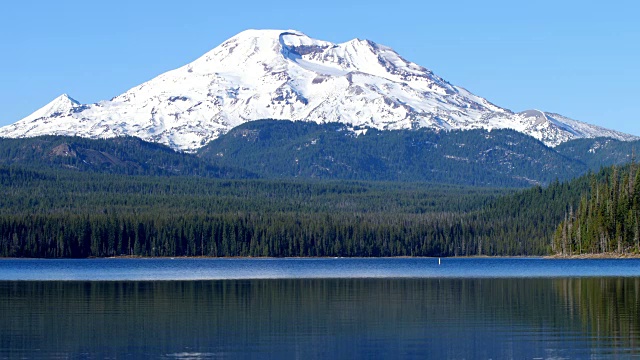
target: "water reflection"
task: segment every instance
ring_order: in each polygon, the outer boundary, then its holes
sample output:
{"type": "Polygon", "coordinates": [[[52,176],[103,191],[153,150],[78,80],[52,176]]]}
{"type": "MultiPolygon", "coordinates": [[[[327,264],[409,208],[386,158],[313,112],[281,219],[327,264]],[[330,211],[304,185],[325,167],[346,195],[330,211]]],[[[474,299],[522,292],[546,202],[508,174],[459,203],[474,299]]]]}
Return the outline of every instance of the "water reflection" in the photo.
{"type": "Polygon", "coordinates": [[[162,357],[173,359],[217,358],[223,357],[324,358],[416,357],[447,358],[578,358],[640,355],[640,278],[550,279],[324,279],[192,281],[178,282],[0,282],[0,357],[162,357]]]}

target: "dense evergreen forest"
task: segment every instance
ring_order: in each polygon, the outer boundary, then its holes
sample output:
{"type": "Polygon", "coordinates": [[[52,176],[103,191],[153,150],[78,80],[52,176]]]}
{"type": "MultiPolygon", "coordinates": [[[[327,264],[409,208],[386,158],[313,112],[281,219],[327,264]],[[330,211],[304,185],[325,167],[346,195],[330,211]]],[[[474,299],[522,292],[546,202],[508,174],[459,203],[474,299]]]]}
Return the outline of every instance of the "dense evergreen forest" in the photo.
{"type": "Polygon", "coordinates": [[[130,138],[92,140],[74,137],[47,136],[25,139],[0,139],[0,256],[31,257],[176,256],[436,256],[577,254],[588,252],[639,252],[637,166],[607,169],[568,181],[597,167],[626,161],[637,144],[605,139],[585,139],[568,142],[553,149],[530,137],[509,130],[436,132],[429,130],[386,131],[347,129],[344,125],[265,120],[247,123],[233,130],[193,154],[178,153],[165,146],[130,138]]]}
{"type": "MultiPolygon", "coordinates": [[[[577,208],[581,196],[589,190],[589,176],[567,183],[554,182],[548,187],[536,187],[520,191],[432,184],[349,181],[253,180],[226,180],[195,177],[130,176],[85,172],[37,170],[3,166],[0,170],[0,255],[18,257],[96,257],[125,255],[158,256],[404,256],[538,255],[551,253],[553,232],[570,208],[577,208]]],[[[603,172],[592,176],[598,179],[608,176],[603,172]]]]}
{"type": "Polygon", "coordinates": [[[555,148],[549,148],[536,139],[511,130],[479,130],[440,132],[427,129],[384,131],[348,128],[343,124],[263,120],[250,122],[237,127],[193,153],[179,153],[166,146],[128,137],[105,139],[90,139],[62,136],[44,136],[20,139],[0,139],[0,165],[37,169],[45,169],[130,175],[175,176],[191,176],[228,179],[306,179],[429,182],[488,187],[514,187],[525,188],[537,185],[547,185],[555,180],[566,181],[613,164],[629,163],[632,150],[639,142],[624,142],[608,139],[585,139],[569,141],[555,148]]]}
{"type": "Polygon", "coordinates": [[[76,172],[93,172],[130,175],[195,176],[217,178],[257,178],[258,174],[233,166],[220,166],[215,162],[203,160],[193,154],[179,153],[164,145],[148,142],[132,137],[123,137],[107,139],[90,139],[78,137],[62,136],[38,136],[40,137],[15,139],[5,138],[0,138],[0,165],[11,166],[18,166],[23,168],[40,169],[46,168],[76,172]]]}
{"type": "Polygon", "coordinates": [[[640,150],[640,140],[632,141],[620,141],[608,138],[585,138],[568,141],[557,146],[554,150],[566,157],[576,160],[586,165],[589,169],[598,170],[602,167],[617,165],[624,165],[633,161],[634,153],[640,150]]]}
{"type": "Polygon", "coordinates": [[[558,226],[554,236],[554,251],[565,256],[585,254],[606,253],[626,254],[631,253],[640,253],[640,167],[633,162],[629,165],[621,168],[613,167],[605,176],[598,179],[594,176],[590,176],[590,191],[582,196],[578,207],[570,207],[563,222],[558,226]]]}
{"type": "Polygon", "coordinates": [[[547,184],[556,179],[567,180],[585,174],[590,168],[581,161],[567,157],[531,137],[512,130],[476,130],[443,132],[426,129],[383,131],[372,129],[357,129],[359,136],[342,124],[334,123],[322,124],[276,120],[263,120],[246,123],[233,129],[224,136],[214,140],[198,151],[199,156],[225,166],[238,166],[256,172],[268,178],[295,178],[350,179],[381,181],[421,181],[478,186],[507,187],[528,187],[538,184],[547,184]]]}

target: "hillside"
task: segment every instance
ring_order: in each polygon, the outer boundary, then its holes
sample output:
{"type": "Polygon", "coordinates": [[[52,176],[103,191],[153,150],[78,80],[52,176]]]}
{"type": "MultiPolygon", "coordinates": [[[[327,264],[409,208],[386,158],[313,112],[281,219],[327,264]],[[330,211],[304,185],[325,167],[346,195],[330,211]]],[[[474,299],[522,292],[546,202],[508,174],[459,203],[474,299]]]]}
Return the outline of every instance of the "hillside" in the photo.
{"type": "Polygon", "coordinates": [[[203,161],[190,154],[176,152],[170,148],[160,144],[146,142],[137,138],[129,137],[106,139],[89,139],[78,137],[56,136],[39,136],[41,137],[18,139],[0,139],[0,165],[17,165],[24,168],[41,169],[62,169],[72,172],[94,172],[133,175],[196,176],[219,178],[257,178],[257,174],[232,166],[220,166],[214,163],[203,161]]]}
{"type": "Polygon", "coordinates": [[[344,124],[262,120],[244,124],[215,140],[195,153],[176,152],[168,147],[130,137],[107,139],[47,136],[19,139],[0,139],[0,164],[39,169],[62,169],[73,172],[95,172],[134,175],[192,176],[212,178],[327,179],[445,183],[463,185],[501,187],[528,187],[534,185],[545,185],[555,180],[568,180],[609,165],[625,163],[631,160],[637,142],[624,142],[611,139],[578,139],[551,149],[533,138],[511,130],[495,130],[490,132],[479,130],[439,132],[427,129],[386,131],[349,129],[344,124]]]}
{"type": "Polygon", "coordinates": [[[523,187],[539,184],[547,184],[556,179],[568,179],[585,173],[589,168],[578,159],[570,159],[530,137],[511,130],[496,130],[489,132],[483,130],[436,132],[428,129],[387,131],[368,130],[356,135],[341,124],[329,124],[321,125],[305,122],[269,121],[256,121],[237,127],[224,136],[213,141],[198,152],[199,157],[213,160],[222,165],[235,165],[258,173],[270,178],[353,179],[387,181],[422,181],[483,186],[516,186],[523,187]]]}

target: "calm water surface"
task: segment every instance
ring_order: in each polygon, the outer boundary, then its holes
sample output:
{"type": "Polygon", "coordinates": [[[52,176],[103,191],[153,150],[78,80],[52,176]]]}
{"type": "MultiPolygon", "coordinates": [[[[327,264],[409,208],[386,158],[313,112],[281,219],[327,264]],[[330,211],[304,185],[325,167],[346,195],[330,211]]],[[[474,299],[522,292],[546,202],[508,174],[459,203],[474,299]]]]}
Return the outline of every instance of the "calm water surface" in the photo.
{"type": "Polygon", "coordinates": [[[113,280],[219,280],[244,279],[337,278],[488,278],[513,277],[640,277],[640,259],[610,260],[552,260],[537,258],[444,258],[440,260],[436,258],[393,258],[279,259],[195,259],[191,258],[161,259],[118,259],[49,260],[37,259],[0,259],[0,280],[86,280],[90,281],[113,280]]]}
{"type": "Polygon", "coordinates": [[[207,259],[97,259],[93,260],[0,260],[0,358],[298,358],[302,359],[331,358],[534,359],[640,358],[640,260],[454,259],[412,259],[217,260],[207,259]]]}

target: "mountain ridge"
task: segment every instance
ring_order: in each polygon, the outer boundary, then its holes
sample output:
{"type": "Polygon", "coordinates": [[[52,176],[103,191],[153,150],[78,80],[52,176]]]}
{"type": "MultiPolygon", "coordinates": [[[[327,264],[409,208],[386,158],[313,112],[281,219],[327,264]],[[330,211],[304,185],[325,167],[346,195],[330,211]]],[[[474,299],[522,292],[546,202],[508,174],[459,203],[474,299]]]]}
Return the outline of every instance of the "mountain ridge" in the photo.
{"type": "Polygon", "coordinates": [[[319,123],[338,122],[355,127],[390,130],[428,128],[440,130],[500,129],[507,128],[527,134],[552,147],[575,138],[608,137],[620,140],[634,140],[638,137],[584,123],[556,114],[533,110],[514,113],[445,80],[428,69],[405,59],[389,47],[367,40],[355,39],[339,44],[313,39],[296,30],[247,30],[234,36],[192,62],[176,69],[166,72],[107,101],[83,105],[64,95],[16,123],[0,128],[0,137],[29,137],[41,135],[62,135],[100,138],[131,136],[167,145],[177,150],[194,151],[239,125],[259,119],[301,120],[319,123]]]}
{"type": "Polygon", "coordinates": [[[237,179],[294,179],[300,181],[334,180],[339,181],[352,180],[392,182],[418,182],[497,187],[526,187],[549,184],[557,180],[564,181],[609,165],[626,163],[633,160],[634,149],[640,147],[640,141],[625,142],[603,138],[571,140],[552,149],[531,137],[509,129],[487,131],[482,129],[444,132],[427,129],[386,131],[373,129],[366,130],[339,123],[318,124],[311,122],[295,122],[279,120],[259,120],[240,125],[193,153],[177,152],[165,145],[149,142],[133,137],[94,139],[51,135],[18,139],[0,139],[0,166],[36,169],[53,169],[64,172],[87,172],[135,175],[174,176],[237,179]]]}

